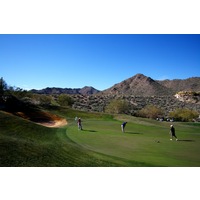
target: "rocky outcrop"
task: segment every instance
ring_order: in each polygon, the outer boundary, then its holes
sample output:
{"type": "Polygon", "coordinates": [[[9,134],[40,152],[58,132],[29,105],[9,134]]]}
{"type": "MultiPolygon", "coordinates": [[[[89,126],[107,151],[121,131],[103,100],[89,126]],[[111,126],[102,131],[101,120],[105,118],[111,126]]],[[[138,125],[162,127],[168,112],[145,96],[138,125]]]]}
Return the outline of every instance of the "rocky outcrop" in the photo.
{"type": "Polygon", "coordinates": [[[200,104],[200,92],[185,91],[181,91],[179,92],[174,96],[178,99],[178,100],[183,102],[190,103],[200,104]]]}

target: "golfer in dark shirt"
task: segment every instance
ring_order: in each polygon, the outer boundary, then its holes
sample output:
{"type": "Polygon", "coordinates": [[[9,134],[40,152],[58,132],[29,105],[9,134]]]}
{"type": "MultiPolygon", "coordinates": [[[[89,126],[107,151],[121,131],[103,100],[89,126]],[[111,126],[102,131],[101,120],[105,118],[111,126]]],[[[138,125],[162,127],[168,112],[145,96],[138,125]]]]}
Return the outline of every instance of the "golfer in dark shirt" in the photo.
{"type": "Polygon", "coordinates": [[[173,137],[175,137],[177,142],[178,140],[178,138],[177,138],[175,133],[175,129],[173,125],[170,125],[170,131],[171,139],[169,140],[173,140],[173,137]]]}
{"type": "Polygon", "coordinates": [[[125,131],[125,127],[127,123],[128,122],[124,122],[121,126],[122,131],[124,134],[125,131]]]}

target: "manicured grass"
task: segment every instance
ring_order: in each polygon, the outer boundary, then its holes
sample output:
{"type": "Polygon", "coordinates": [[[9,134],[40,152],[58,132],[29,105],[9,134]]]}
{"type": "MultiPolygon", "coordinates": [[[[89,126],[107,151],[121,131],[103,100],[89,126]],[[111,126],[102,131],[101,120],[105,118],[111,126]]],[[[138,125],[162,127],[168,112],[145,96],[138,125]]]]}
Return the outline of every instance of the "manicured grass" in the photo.
{"type": "Polygon", "coordinates": [[[154,120],[145,119],[122,115],[113,116],[101,113],[90,113],[77,111],[65,108],[55,107],[47,110],[54,114],[58,114],[68,120],[68,125],[61,128],[48,128],[10,114],[0,111],[0,166],[187,166],[200,166],[200,123],[174,123],[179,141],[169,141],[169,123],[165,122],[158,122],[154,120]],[[78,131],[77,125],[74,120],[76,116],[82,118],[83,127],[83,131],[78,131]],[[129,121],[123,134],[120,125],[122,121],[129,121]]]}
{"type": "Polygon", "coordinates": [[[126,133],[122,133],[120,127],[120,121],[106,120],[98,121],[100,120],[86,120],[83,124],[84,131],[78,131],[75,125],[72,124],[68,129],[68,135],[71,139],[85,148],[108,155],[109,155],[127,160],[125,166],[131,166],[131,162],[141,162],[148,166],[200,166],[200,124],[186,123],[174,123],[179,141],[169,141],[169,122],[158,122],[154,120],[144,119],[127,116],[117,116],[118,119],[129,121],[126,127],[126,133]]]}

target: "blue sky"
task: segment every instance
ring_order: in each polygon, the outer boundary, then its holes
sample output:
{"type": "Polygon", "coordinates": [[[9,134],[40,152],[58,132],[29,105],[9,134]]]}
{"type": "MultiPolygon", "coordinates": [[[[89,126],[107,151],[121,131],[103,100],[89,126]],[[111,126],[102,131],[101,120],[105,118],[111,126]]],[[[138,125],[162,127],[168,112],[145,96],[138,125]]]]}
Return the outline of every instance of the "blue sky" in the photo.
{"type": "Polygon", "coordinates": [[[19,34],[3,35],[0,35],[0,77],[4,78],[8,85],[19,87],[25,89],[41,89],[47,87],[76,88],[81,88],[85,86],[92,86],[100,90],[106,89],[124,80],[133,76],[138,73],[142,73],[145,75],[157,80],[170,79],[184,79],[190,77],[200,77],[200,35],[174,34],[156,34],[107,34],[42,34],[19,34]]]}

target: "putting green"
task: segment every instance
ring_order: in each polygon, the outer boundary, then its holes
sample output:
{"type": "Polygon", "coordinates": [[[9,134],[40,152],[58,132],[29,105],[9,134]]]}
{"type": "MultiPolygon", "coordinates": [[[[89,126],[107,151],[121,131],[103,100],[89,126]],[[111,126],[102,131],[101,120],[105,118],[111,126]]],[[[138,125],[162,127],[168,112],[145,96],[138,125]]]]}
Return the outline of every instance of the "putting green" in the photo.
{"type": "Polygon", "coordinates": [[[179,141],[169,141],[169,123],[165,122],[159,122],[152,120],[134,118],[128,117],[129,121],[125,129],[126,132],[122,134],[120,126],[122,121],[106,120],[86,120],[83,123],[83,131],[78,131],[75,123],[70,124],[67,130],[67,136],[71,138],[75,142],[85,148],[93,151],[118,158],[126,161],[125,165],[130,167],[132,162],[140,162],[145,163],[146,166],[200,166],[200,129],[198,125],[186,123],[174,123],[179,141]]]}

